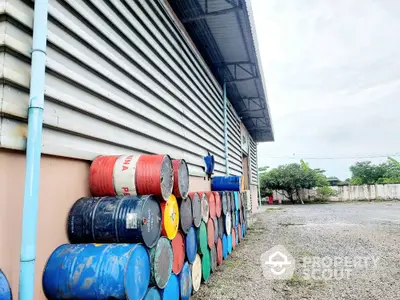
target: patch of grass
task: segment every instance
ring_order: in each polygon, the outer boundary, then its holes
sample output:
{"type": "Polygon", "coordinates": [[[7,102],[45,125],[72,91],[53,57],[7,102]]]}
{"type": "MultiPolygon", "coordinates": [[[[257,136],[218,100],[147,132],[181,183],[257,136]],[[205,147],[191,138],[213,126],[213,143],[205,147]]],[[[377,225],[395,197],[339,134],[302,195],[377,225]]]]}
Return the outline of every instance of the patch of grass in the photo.
{"type": "Polygon", "coordinates": [[[310,251],[306,250],[304,251],[303,251],[299,254],[302,256],[313,256],[313,253],[310,251]]]}

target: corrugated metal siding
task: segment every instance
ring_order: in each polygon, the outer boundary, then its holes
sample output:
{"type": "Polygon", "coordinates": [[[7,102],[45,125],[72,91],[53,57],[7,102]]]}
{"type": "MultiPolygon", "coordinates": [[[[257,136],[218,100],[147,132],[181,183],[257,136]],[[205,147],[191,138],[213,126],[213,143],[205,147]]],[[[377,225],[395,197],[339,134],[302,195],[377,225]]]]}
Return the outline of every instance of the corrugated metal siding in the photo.
{"type": "Polygon", "coordinates": [[[258,185],[258,170],[257,163],[258,159],[257,154],[257,146],[256,144],[251,137],[252,136],[249,136],[250,144],[250,170],[251,174],[250,179],[250,184],[257,185],[258,185]]]}
{"type": "MultiPolygon", "coordinates": [[[[186,158],[192,175],[203,175],[203,157],[209,151],[216,156],[216,174],[224,174],[223,111],[222,90],[186,36],[174,24],[172,18],[159,1],[104,1],[50,0],[43,139],[43,153],[89,160],[100,154],[141,153],[169,153],[173,158],[186,158]]],[[[5,17],[0,23],[0,42],[2,49],[0,56],[4,80],[2,86],[0,136],[0,147],[25,150],[27,109],[29,98],[30,56],[33,11],[32,2],[19,0],[0,0],[0,9],[5,17]]],[[[237,115],[230,105],[229,118],[229,164],[232,174],[241,175],[240,127],[237,115]]]]}

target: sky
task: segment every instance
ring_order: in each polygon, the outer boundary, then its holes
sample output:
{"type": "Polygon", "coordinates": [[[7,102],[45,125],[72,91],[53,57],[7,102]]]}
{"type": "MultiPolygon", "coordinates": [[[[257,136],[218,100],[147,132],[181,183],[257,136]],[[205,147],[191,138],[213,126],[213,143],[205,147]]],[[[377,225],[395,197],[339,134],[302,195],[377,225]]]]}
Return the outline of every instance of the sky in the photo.
{"type": "Polygon", "coordinates": [[[400,160],[400,95],[400,1],[392,0],[252,0],[252,4],[274,132],[275,142],[260,143],[258,147],[259,166],[268,166],[272,168],[282,164],[297,162],[303,158],[310,163],[311,167],[325,169],[328,176],[336,176],[343,180],[351,176],[349,166],[357,161],[370,160],[375,163],[385,161],[388,154],[400,160]]]}

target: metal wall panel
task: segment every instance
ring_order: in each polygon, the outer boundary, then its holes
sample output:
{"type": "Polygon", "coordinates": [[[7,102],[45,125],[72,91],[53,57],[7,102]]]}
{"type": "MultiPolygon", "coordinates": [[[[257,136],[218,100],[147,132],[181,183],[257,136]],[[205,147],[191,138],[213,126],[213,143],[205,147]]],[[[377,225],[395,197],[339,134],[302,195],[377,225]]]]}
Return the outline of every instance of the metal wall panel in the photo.
{"type": "MultiPolygon", "coordinates": [[[[187,159],[191,175],[203,175],[203,157],[208,151],[216,156],[216,174],[225,174],[223,128],[223,107],[222,90],[187,36],[174,22],[173,17],[160,1],[144,1],[50,0],[46,75],[43,144],[43,153],[89,160],[100,154],[145,153],[166,153],[175,158],[187,159]]],[[[30,57],[33,12],[31,1],[13,0],[0,0],[0,13],[6,16],[0,23],[0,62],[3,69],[2,75],[4,79],[1,88],[0,147],[25,150],[27,128],[26,121],[29,97],[30,57]]],[[[231,174],[238,175],[242,174],[240,142],[240,122],[235,111],[229,103],[228,123],[229,151],[229,165],[231,174]]]]}
{"type": "Polygon", "coordinates": [[[250,183],[254,185],[258,185],[258,159],[257,146],[256,144],[251,137],[252,136],[249,136],[250,144],[250,170],[251,174],[250,183]]]}

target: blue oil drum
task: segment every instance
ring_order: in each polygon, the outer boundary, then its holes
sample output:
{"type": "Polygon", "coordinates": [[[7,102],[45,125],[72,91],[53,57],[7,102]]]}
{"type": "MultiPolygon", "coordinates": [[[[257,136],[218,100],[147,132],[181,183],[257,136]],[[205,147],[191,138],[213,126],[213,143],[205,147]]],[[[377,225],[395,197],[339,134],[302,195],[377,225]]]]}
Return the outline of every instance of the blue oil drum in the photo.
{"type": "Polygon", "coordinates": [[[192,293],[192,278],[190,266],[188,262],[185,262],[185,263],[178,277],[179,281],[180,299],[185,300],[189,300],[192,293]]]}
{"type": "Polygon", "coordinates": [[[228,254],[231,254],[233,246],[232,248],[232,236],[231,234],[227,236],[228,246],[228,254]]]}
{"type": "Polygon", "coordinates": [[[45,294],[48,299],[125,299],[131,300],[142,299],[145,295],[148,287],[150,276],[150,261],[148,251],[143,245],[136,244],[66,244],[57,248],[50,257],[45,267],[42,280],[43,288],[45,294]]]}
{"type": "Polygon", "coordinates": [[[189,230],[185,238],[185,243],[186,257],[189,263],[193,264],[194,261],[196,257],[197,249],[197,242],[196,231],[193,225],[189,230]]]}
{"type": "Polygon", "coordinates": [[[214,191],[240,191],[241,187],[241,177],[239,176],[214,176],[212,179],[211,186],[211,190],[214,191]]]}
{"type": "Polygon", "coordinates": [[[104,197],[94,198],[82,198],[75,202],[69,213],[68,222],[68,235],[71,243],[143,243],[150,248],[154,246],[159,238],[161,233],[161,210],[158,198],[152,195],[145,196],[104,197]]]}
{"type": "Polygon", "coordinates": [[[234,192],[234,196],[235,210],[238,211],[240,207],[239,192],[234,192]]]}
{"type": "Polygon", "coordinates": [[[222,238],[222,242],[223,254],[223,259],[226,259],[228,256],[228,239],[226,234],[224,234],[222,238]]]}
{"type": "Polygon", "coordinates": [[[159,291],[156,287],[152,287],[148,289],[146,294],[143,300],[161,300],[161,295],[159,291]]]}
{"type": "Polygon", "coordinates": [[[235,226],[236,228],[239,224],[240,216],[239,215],[239,211],[236,211],[235,214],[236,214],[235,221],[235,226]]]}
{"type": "Polygon", "coordinates": [[[12,299],[12,295],[10,286],[8,281],[4,273],[0,270],[0,299],[3,300],[10,300],[12,299]]]}
{"type": "Polygon", "coordinates": [[[175,274],[171,274],[171,275],[164,289],[160,289],[160,293],[162,297],[162,299],[169,300],[179,300],[179,282],[178,278],[175,274]]]}

